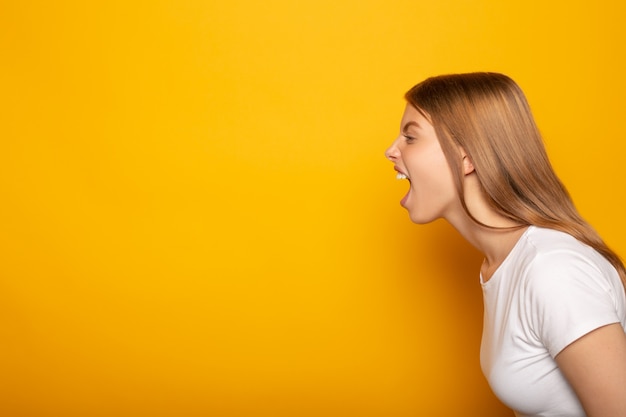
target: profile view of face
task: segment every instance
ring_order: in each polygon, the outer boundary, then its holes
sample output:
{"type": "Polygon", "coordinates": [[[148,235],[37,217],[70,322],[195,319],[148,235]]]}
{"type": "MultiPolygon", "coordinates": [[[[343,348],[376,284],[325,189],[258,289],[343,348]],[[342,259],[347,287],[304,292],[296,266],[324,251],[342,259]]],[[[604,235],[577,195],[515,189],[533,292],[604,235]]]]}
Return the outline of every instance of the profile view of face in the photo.
{"type": "Polygon", "coordinates": [[[401,201],[401,205],[407,210],[412,221],[419,224],[429,223],[439,218],[445,218],[452,208],[458,203],[456,190],[450,168],[441,147],[433,126],[413,105],[407,103],[401,122],[399,135],[385,152],[385,156],[394,164],[398,179],[407,180],[409,184],[409,190],[401,201]]]}

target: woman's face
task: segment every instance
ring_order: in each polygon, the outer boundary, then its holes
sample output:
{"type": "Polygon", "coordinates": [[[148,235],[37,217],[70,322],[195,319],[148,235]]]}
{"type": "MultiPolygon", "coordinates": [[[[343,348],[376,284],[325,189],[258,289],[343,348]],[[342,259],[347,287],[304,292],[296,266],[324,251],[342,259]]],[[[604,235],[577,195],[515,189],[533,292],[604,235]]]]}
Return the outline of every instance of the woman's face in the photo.
{"type": "Polygon", "coordinates": [[[405,179],[409,181],[409,191],[401,201],[401,205],[408,210],[411,221],[420,224],[425,224],[440,218],[446,218],[454,207],[458,207],[458,198],[451,171],[440,145],[433,126],[416,108],[408,103],[402,118],[400,135],[385,152],[385,156],[394,163],[398,179],[405,179]]]}

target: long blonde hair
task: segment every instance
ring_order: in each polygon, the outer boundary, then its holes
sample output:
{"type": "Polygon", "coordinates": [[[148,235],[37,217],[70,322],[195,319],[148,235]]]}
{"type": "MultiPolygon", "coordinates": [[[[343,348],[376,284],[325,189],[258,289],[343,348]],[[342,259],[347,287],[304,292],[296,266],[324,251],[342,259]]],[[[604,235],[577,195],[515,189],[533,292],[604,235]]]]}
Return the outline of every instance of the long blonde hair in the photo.
{"type": "Polygon", "coordinates": [[[429,78],[410,89],[405,96],[406,100],[428,118],[434,127],[442,148],[454,175],[456,186],[466,213],[476,222],[482,224],[474,218],[465,205],[462,162],[458,157],[458,145],[463,148],[473,163],[477,177],[487,200],[497,212],[521,225],[533,225],[562,231],[569,234],[598,251],[616,268],[626,289],[626,269],[619,256],[608,247],[597,233],[578,213],[566,189],[554,172],[545,150],[542,139],[522,90],[510,77],[496,73],[470,73],[446,75],[429,78]]]}

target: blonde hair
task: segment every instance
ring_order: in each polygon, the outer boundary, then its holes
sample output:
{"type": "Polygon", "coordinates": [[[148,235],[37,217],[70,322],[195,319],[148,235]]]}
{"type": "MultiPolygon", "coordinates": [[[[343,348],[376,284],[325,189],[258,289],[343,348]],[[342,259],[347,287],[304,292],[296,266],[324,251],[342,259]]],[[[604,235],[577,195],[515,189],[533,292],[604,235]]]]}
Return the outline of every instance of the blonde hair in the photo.
{"type": "Polygon", "coordinates": [[[554,172],[545,150],[542,139],[522,90],[510,77],[496,73],[470,73],[446,75],[429,78],[410,89],[405,96],[406,100],[429,119],[435,130],[454,176],[457,189],[466,212],[475,222],[482,224],[472,216],[465,204],[462,161],[458,157],[458,145],[463,148],[472,162],[486,199],[497,212],[523,226],[532,225],[558,230],[569,234],[598,251],[616,268],[626,289],[626,269],[619,256],[608,247],[597,233],[578,213],[566,189],[554,172]]]}

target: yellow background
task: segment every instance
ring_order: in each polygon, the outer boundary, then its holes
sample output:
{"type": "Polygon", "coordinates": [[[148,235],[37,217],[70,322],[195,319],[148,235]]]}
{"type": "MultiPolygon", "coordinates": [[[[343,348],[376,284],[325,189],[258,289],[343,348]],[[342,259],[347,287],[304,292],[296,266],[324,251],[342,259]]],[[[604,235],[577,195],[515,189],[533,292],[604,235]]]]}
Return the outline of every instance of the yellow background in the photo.
{"type": "Polygon", "coordinates": [[[625,187],[625,7],[621,1],[380,0],[26,1],[0,1],[0,415],[16,417],[81,416],[378,416],[510,416],[490,392],[478,366],[482,308],[477,272],[482,258],[444,223],[415,227],[398,203],[408,185],[397,181],[382,152],[396,135],[403,106],[402,94],[430,74],[482,70],[505,72],[517,80],[528,95],[556,169],[584,215],[619,253],[626,254],[625,187]]]}

